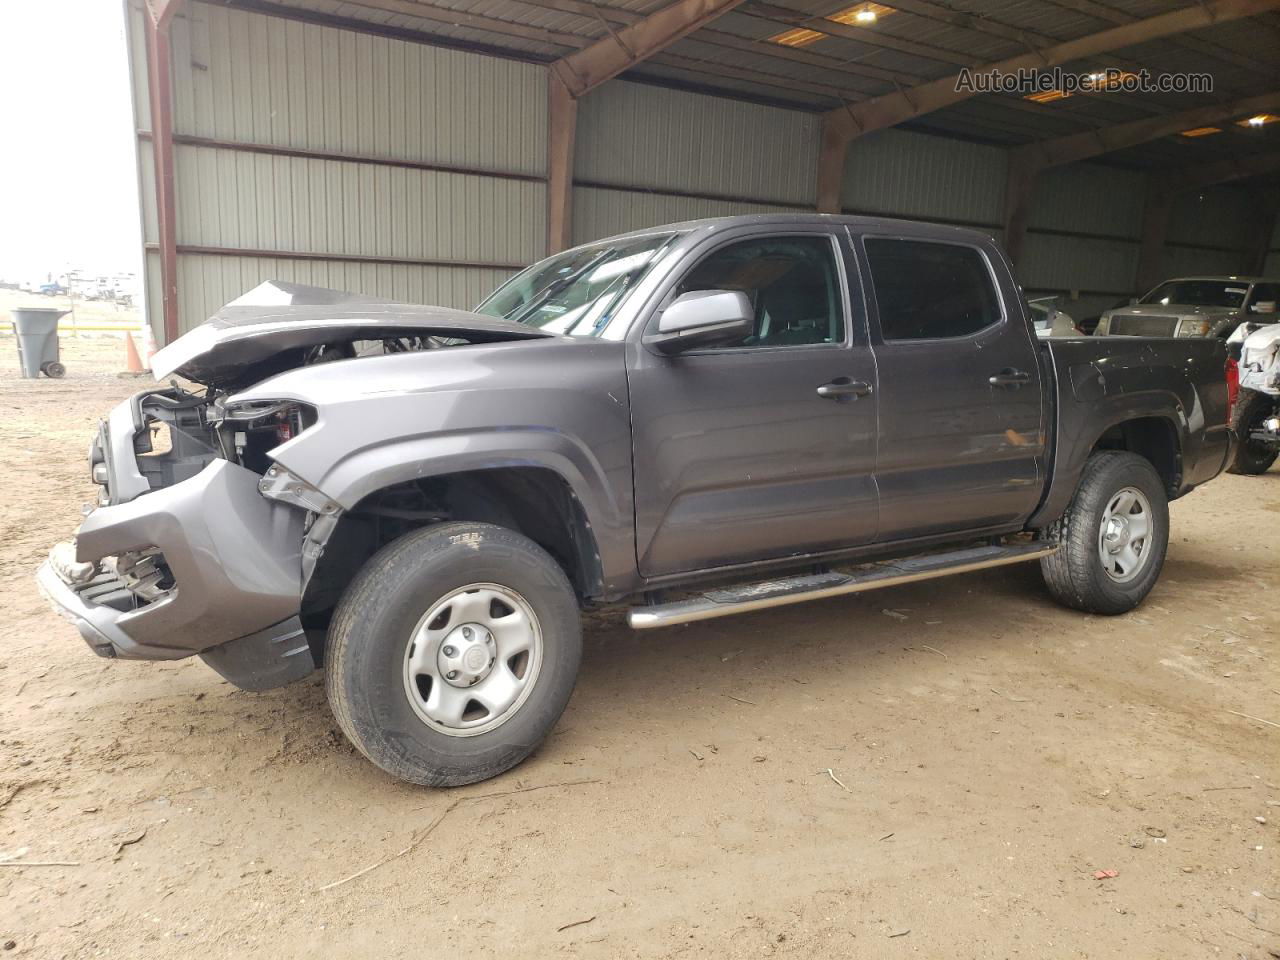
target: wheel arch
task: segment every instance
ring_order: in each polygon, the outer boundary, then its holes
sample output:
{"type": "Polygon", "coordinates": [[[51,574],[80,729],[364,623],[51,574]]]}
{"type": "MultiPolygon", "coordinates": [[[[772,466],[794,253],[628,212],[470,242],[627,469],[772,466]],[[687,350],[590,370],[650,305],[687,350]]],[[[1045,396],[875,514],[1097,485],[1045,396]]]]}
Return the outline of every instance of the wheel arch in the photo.
{"type": "Polygon", "coordinates": [[[567,478],[547,467],[524,465],[496,465],[487,467],[401,479],[370,490],[332,523],[308,533],[308,548],[318,554],[303,587],[303,613],[312,626],[320,626],[364,563],[385,545],[409,533],[437,523],[460,521],[491,523],[522,534],[547,551],[565,573],[580,602],[598,598],[606,592],[603,566],[595,530],[587,510],[567,478]]]}
{"type": "Polygon", "coordinates": [[[1183,481],[1182,443],[1178,423],[1168,413],[1119,420],[1101,431],[1086,455],[1086,459],[1095,452],[1103,450],[1119,450],[1136,454],[1149,461],[1164,484],[1169,500],[1178,497],[1183,481]]]}
{"type": "Polygon", "coordinates": [[[1050,525],[1062,515],[1074,495],[1089,457],[1099,450],[1116,450],[1132,452],[1147,459],[1160,477],[1171,501],[1186,492],[1184,455],[1187,449],[1189,426],[1180,406],[1163,403],[1154,403],[1135,408],[1131,403],[1125,410],[1094,409],[1102,415],[1086,429],[1067,430],[1060,424],[1054,453],[1050,486],[1041,505],[1026,523],[1029,529],[1041,529],[1050,525]]]}

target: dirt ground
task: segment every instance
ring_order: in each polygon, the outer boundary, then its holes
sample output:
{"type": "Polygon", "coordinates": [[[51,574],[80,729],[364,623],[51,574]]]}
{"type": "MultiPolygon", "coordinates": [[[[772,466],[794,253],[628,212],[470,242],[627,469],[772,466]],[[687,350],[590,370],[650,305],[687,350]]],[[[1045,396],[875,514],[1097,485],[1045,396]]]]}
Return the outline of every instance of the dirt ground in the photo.
{"type": "Polygon", "coordinates": [[[349,748],[330,717],[319,677],[266,695],[237,692],[196,660],[164,665],[99,660],[37,594],[31,573],[50,544],[68,536],[91,493],[84,456],[93,422],[139,384],[115,375],[124,363],[120,340],[67,341],[65,381],[20,381],[9,337],[0,343],[0,610],[0,947],[19,957],[399,957],[403,956],[1139,958],[1280,957],[1280,648],[1280,468],[1261,478],[1224,477],[1172,506],[1174,534],[1163,579],[1141,610],[1118,619],[1083,616],[1057,607],[1041,591],[1035,567],[1019,567],[652,633],[632,634],[607,614],[591,619],[579,688],[558,727],[538,754],[502,779],[448,792],[392,782],[349,748]]]}

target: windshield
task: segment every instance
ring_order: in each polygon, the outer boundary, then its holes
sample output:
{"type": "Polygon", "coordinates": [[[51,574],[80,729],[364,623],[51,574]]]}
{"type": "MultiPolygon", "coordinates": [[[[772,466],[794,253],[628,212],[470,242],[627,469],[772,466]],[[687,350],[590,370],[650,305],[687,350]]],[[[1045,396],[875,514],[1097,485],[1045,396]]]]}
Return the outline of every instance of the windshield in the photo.
{"type": "Polygon", "coordinates": [[[600,337],[625,295],[649,270],[661,251],[673,238],[674,234],[662,234],[584,246],[549,258],[531,266],[503,285],[481,304],[475,312],[528,324],[552,333],[588,337],[600,337]]]}
{"type": "Polygon", "coordinates": [[[1230,308],[1238,308],[1242,306],[1248,291],[1248,284],[1233,281],[1213,280],[1172,280],[1162,284],[1139,302],[1145,304],[1177,304],[1197,306],[1214,306],[1230,308]]]}

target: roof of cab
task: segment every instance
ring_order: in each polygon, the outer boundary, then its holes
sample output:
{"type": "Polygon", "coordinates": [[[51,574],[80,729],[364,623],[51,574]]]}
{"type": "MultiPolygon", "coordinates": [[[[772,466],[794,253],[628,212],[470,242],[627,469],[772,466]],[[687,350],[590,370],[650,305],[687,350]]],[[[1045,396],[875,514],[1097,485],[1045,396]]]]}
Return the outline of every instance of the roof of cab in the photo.
{"type": "Polygon", "coordinates": [[[859,229],[867,229],[899,231],[905,235],[975,242],[992,240],[992,233],[969,228],[918,220],[852,215],[797,212],[793,213],[754,214],[698,219],[654,226],[596,240],[578,246],[594,245],[605,242],[673,232],[685,233],[718,231],[740,226],[755,225],[784,227],[799,224],[837,224],[859,229]]]}

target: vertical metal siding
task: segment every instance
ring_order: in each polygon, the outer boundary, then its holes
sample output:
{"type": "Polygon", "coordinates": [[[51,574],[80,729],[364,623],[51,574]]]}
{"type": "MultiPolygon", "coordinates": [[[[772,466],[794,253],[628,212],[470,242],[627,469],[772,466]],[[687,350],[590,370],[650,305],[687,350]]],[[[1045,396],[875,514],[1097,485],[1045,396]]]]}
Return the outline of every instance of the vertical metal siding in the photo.
{"type": "Polygon", "coordinates": [[[541,175],[546,165],[546,71],[539,66],[297,22],[201,3],[190,3],[173,28],[176,133],[286,147],[364,154],[541,175]]]}
{"type": "Polygon", "coordinates": [[[815,115],[620,80],[606,84],[580,101],[575,156],[575,178],[591,182],[753,198],[761,201],[812,205],[814,196],[820,121],[815,115]]]}
{"type": "Polygon", "coordinates": [[[1242,251],[1215,250],[1183,246],[1165,246],[1162,257],[1162,277],[1170,277],[1204,275],[1230,275],[1244,273],[1248,267],[1247,254],[1242,251]]]}
{"type": "Polygon", "coordinates": [[[1083,290],[1108,291],[1123,295],[1131,290],[1137,263],[1138,245],[1130,241],[1084,238],[1047,234],[1029,233],[1025,242],[1023,258],[1018,273],[1018,280],[1028,289],[1083,290]]]}
{"type": "Polygon", "coordinates": [[[510,271],[448,267],[430,267],[394,264],[376,264],[185,254],[179,257],[179,281],[180,309],[187,329],[204,320],[220,306],[262,282],[275,279],[354,291],[409,302],[427,302],[469,310],[511,275],[510,271]]]}
{"type": "Polygon", "coordinates": [[[252,154],[208,147],[178,146],[176,166],[178,190],[182,203],[179,219],[179,244],[306,253],[524,264],[539,258],[545,243],[545,184],[348,162],[252,154]]]}
{"type": "Polygon", "coordinates": [[[669,223],[698,218],[755,213],[793,212],[796,207],[679,197],[659,193],[644,194],[627,191],[577,187],[573,193],[573,242],[581,243],[624,232],[669,223]]]}
{"type": "Polygon", "coordinates": [[[1004,149],[913,132],[889,129],[856,139],[848,150],[841,200],[843,207],[863,213],[926,219],[934,218],[992,225],[1001,223],[1007,161],[1004,149]]]}
{"type": "MultiPolygon", "coordinates": [[[[546,163],[546,73],[538,66],[291,21],[200,2],[187,3],[172,27],[175,133],[224,141],[544,176],[546,163]]],[[[230,249],[519,265],[538,259],[545,250],[546,191],[544,183],[335,160],[290,157],[180,144],[175,159],[179,244],[230,249]]],[[[508,274],[500,269],[184,253],[179,256],[180,328],[191,329],[224,303],[265,279],[276,277],[455,307],[471,307],[508,274]]],[[[150,129],[142,12],[130,8],[130,37],[139,129],[150,129]]],[[[139,163],[146,241],[157,242],[151,144],[141,141],[139,163]]],[[[158,256],[147,256],[148,303],[158,310],[158,256]]]]}
{"type": "Polygon", "coordinates": [[[1224,247],[1241,247],[1249,231],[1253,211],[1249,193],[1236,187],[1220,186],[1180,196],[1175,202],[1171,212],[1168,238],[1172,241],[1197,245],[1224,247]]]}
{"type": "Polygon", "coordinates": [[[1039,228],[1101,234],[1134,240],[1140,236],[1145,192],[1145,176],[1138,172],[1094,164],[1082,163],[1053,168],[1037,177],[1032,198],[1029,226],[1033,230],[1039,228]]]}

